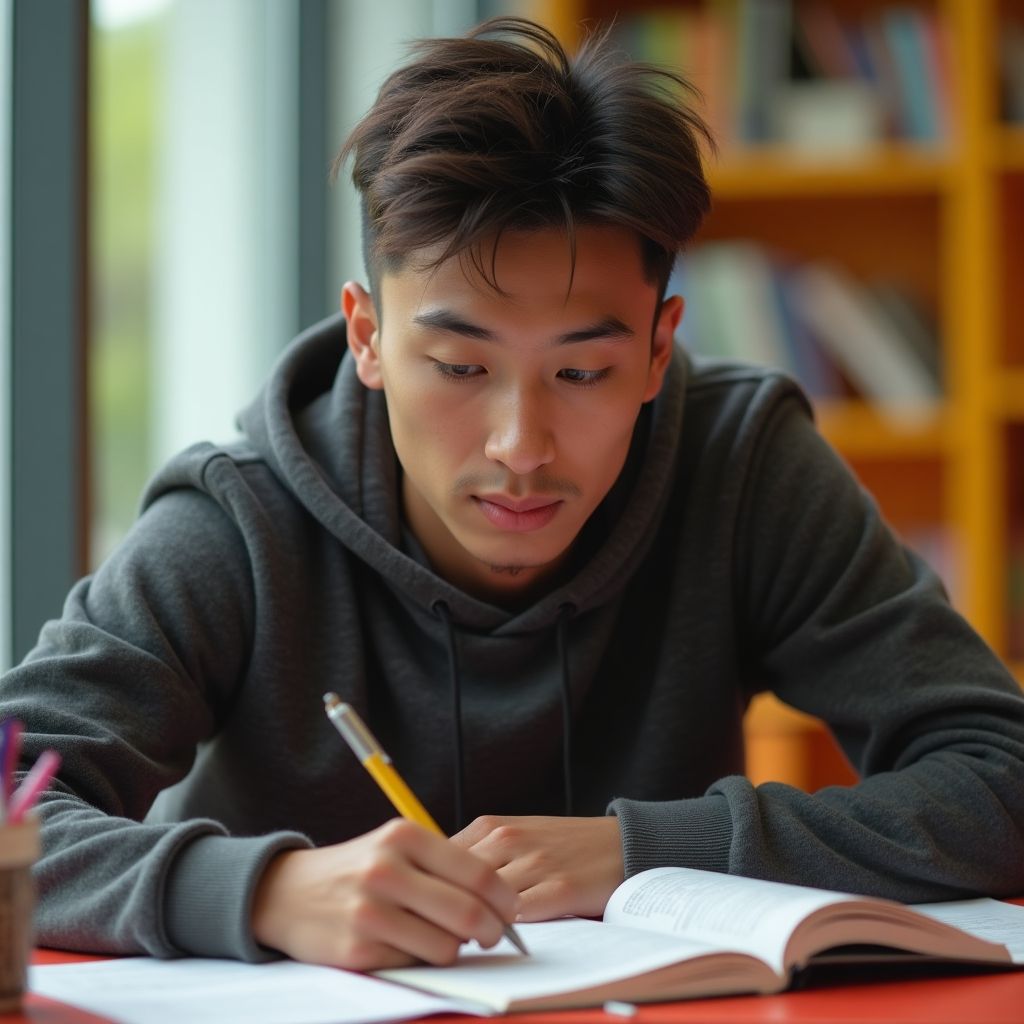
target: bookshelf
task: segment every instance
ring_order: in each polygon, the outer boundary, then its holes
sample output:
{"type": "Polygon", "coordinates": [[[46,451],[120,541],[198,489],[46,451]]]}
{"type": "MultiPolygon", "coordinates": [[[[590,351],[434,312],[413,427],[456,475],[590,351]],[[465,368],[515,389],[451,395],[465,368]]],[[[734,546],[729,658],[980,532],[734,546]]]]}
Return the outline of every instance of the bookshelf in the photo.
{"type": "Polygon", "coordinates": [[[891,458],[896,454],[902,459],[941,460],[955,448],[957,440],[951,429],[948,417],[942,408],[930,411],[920,420],[901,428],[896,427],[869,404],[856,400],[838,400],[817,404],[815,412],[818,427],[831,444],[843,453],[846,458],[854,461],[891,458]]]}
{"type": "MultiPolygon", "coordinates": [[[[855,150],[809,152],[805,147],[768,139],[738,142],[731,125],[722,130],[720,97],[693,42],[687,51],[696,68],[681,67],[705,93],[708,115],[725,137],[719,157],[709,168],[716,204],[696,244],[743,238],[811,260],[832,261],[857,280],[882,272],[924,303],[934,320],[942,367],[943,391],[934,408],[907,424],[898,424],[857,395],[817,401],[818,425],[876,497],[891,525],[912,543],[921,535],[941,536],[948,582],[954,602],[1024,683],[1024,288],[1024,124],[1009,121],[998,55],[1009,27],[1024,34],[1024,0],[823,0],[837,23],[886,19],[895,8],[940,29],[943,44],[941,78],[931,65],[931,99],[946,128],[930,141],[910,141],[897,131],[855,150]]],[[[757,781],[774,777],[811,789],[850,776],[820,725],[768,699],[756,701],[747,717],[749,772],[757,781]]],[[[661,34],[672,29],[671,17],[737,19],[748,0],[564,0],[557,4],[537,2],[527,13],[550,26],[570,47],[579,39],[580,24],[650,18],[661,34]]],[[[808,4],[792,0],[793,30],[808,4]]],[[[737,91],[742,69],[721,91],[737,91]]],[[[742,58],[739,43],[733,52],[735,68],[742,58]]],[[[657,52],[666,52],[665,38],[657,39],[657,52]]]]}
{"type": "Polygon", "coordinates": [[[1016,127],[1002,129],[997,133],[994,140],[995,151],[994,164],[1009,172],[1016,171],[1024,171],[1024,129],[1016,127]]]}
{"type": "Polygon", "coordinates": [[[731,154],[712,171],[716,202],[761,198],[785,200],[796,195],[819,196],[831,199],[844,196],[862,197],[920,195],[937,195],[949,186],[951,164],[943,156],[916,150],[909,146],[892,144],[869,156],[856,157],[839,162],[828,161],[820,162],[788,157],[784,149],[777,147],[759,147],[759,152],[731,154]]]}

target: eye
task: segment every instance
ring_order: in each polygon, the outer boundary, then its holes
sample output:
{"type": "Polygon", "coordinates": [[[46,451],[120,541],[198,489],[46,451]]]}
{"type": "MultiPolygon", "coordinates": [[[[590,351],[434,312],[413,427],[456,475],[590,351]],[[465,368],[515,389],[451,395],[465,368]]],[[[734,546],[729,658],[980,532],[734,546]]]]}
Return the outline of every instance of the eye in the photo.
{"type": "Polygon", "coordinates": [[[449,380],[465,380],[474,378],[486,372],[482,366],[475,364],[450,364],[434,360],[433,365],[436,371],[443,377],[449,380]]]}
{"type": "Polygon", "coordinates": [[[577,386],[585,387],[594,386],[607,376],[609,372],[608,368],[596,370],[586,370],[570,368],[559,371],[559,376],[563,379],[577,386]]]}

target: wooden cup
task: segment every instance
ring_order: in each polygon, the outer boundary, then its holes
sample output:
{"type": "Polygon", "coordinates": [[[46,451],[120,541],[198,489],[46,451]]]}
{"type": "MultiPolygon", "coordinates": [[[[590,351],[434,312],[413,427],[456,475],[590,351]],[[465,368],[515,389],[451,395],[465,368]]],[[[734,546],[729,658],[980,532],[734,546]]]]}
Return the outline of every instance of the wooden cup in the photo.
{"type": "Polygon", "coordinates": [[[30,869],[40,853],[38,821],[32,816],[17,824],[0,824],[0,1013],[19,1010],[25,989],[28,964],[33,944],[33,928],[34,888],[30,869]]]}

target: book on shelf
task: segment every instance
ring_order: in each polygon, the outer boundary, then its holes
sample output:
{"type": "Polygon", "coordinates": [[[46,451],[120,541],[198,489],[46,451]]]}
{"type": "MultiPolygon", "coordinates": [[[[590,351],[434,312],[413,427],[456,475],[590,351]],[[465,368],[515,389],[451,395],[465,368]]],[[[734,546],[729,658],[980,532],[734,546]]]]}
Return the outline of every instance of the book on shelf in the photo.
{"type": "Polygon", "coordinates": [[[819,2],[798,4],[794,24],[794,41],[797,52],[806,71],[815,78],[853,78],[861,71],[855,48],[851,45],[846,26],[840,21],[838,13],[830,5],[819,2]]]}
{"type": "Polygon", "coordinates": [[[627,879],[612,895],[601,921],[571,918],[536,924],[516,924],[531,954],[523,958],[504,940],[491,951],[466,946],[454,967],[403,967],[376,972],[378,977],[466,1003],[492,1013],[596,1005],[610,999],[638,1002],[745,993],[770,993],[786,989],[800,970],[815,964],[918,958],[990,965],[1024,965],[1024,908],[984,899],[910,907],[884,900],[685,868],[656,868],[627,879]]]}
{"type": "Polygon", "coordinates": [[[939,141],[950,141],[954,136],[956,117],[956,90],[954,80],[955,63],[954,54],[955,47],[948,21],[932,10],[923,14],[924,50],[932,102],[934,109],[939,141]]]}
{"type": "Polygon", "coordinates": [[[725,151],[735,144],[736,125],[732,115],[735,108],[736,52],[736,38],[726,13],[710,5],[695,12],[693,24],[694,37],[690,48],[691,64],[681,66],[681,70],[699,90],[703,101],[702,111],[718,145],[725,151]]]}
{"type": "Polygon", "coordinates": [[[792,31],[792,0],[761,0],[757,3],[741,3],[737,23],[737,76],[736,95],[739,138],[746,143],[766,142],[773,138],[773,111],[778,95],[790,78],[790,54],[792,31]]]}
{"type": "Polygon", "coordinates": [[[777,262],[774,269],[774,291],[777,315],[780,319],[789,356],[788,367],[813,399],[835,399],[845,397],[849,389],[837,366],[828,356],[807,326],[797,315],[793,305],[789,278],[794,268],[781,262],[777,262]]]}
{"type": "Polygon", "coordinates": [[[1019,125],[1024,124],[1024,21],[1009,21],[1001,29],[999,41],[1001,98],[1002,114],[1006,121],[1019,125]]]}
{"type": "Polygon", "coordinates": [[[864,283],[863,287],[868,301],[877,307],[881,315],[889,321],[904,345],[925,368],[936,391],[941,390],[944,377],[937,339],[937,325],[921,304],[893,281],[875,280],[864,283]]]}
{"type": "Polygon", "coordinates": [[[848,28],[847,33],[860,55],[863,69],[861,74],[874,90],[879,105],[884,135],[889,138],[900,138],[906,135],[899,74],[893,54],[889,50],[881,25],[876,18],[848,28]]]}
{"type": "Polygon", "coordinates": [[[871,7],[856,17],[821,0],[710,0],[693,10],[658,9],[616,19],[616,30],[622,45],[638,58],[675,66],[694,81],[706,97],[706,114],[722,147],[790,141],[793,123],[819,126],[796,137],[801,148],[836,149],[866,148],[887,135],[932,145],[948,138],[952,130],[954,98],[953,50],[946,20],[938,11],[898,2],[871,7]],[[843,124],[829,124],[829,109],[841,116],[851,136],[842,139],[843,124]]]}
{"type": "Polygon", "coordinates": [[[790,279],[790,293],[795,313],[809,328],[861,394],[876,405],[880,412],[893,420],[909,422],[930,414],[941,397],[941,387],[934,375],[879,304],[840,269],[822,264],[805,264],[794,271],[790,279]]]}
{"type": "Polygon", "coordinates": [[[933,142],[940,138],[940,122],[937,108],[938,88],[934,75],[938,65],[931,55],[931,40],[925,15],[919,11],[905,6],[893,6],[882,11],[882,27],[885,40],[893,57],[904,116],[903,126],[905,135],[912,140],[922,142],[933,142]]]}
{"type": "Polygon", "coordinates": [[[709,242],[690,251],[679,263],[669,287],[687,299],[681,332],[684,343],[698,355],[750,362],[778,368],[794,376],[814,399],[842,398],[855,391],[885,413],[904,421],[932,408],[942,395],[942,370],[934,323],[903,288],[890,281],[859,282],[839,270],[820,263],[795,263],[747,240],[709,242]]]}
{"type": "Polygon", "coordinates": [[[784,324],[777,315],[772,265],[764,250],[750,242],[734,241],[710,243],[697,248],[681,263],[679,272],[673,282],[687,298],[690,311],[684,315],[683,328],[684,338],[692,338],[694,349],[705,355],[755,363],[761,365],[792,370],[784,324]]]}
{"type": "Polygon", "coordinates": [[[688,68],[692,62],[693,24],[695,17],[693,12],[669,9],[651,11],[646,17],[633,22],[631,33],[632,46],[645,54],[647,60],[659,65],[677,68],[688,68]]]}
{"type": "Polygon", "coordinates": [[[1018,525],[1011,532],[1009,540],[1007,579],[1008,648],[1010,658],[1014,661],[1024,661],[1024,525],[1018,525]]]}
{"type": "Polygon", "coordinates": [[[811,157],[818,160],[841,160],[851,156],[859,157],[879,143],[884,133],[883,115],[875,89],[856,79],[817,79],[792,83],[776,92],[772,107],[773,136],[785,147],[789,160],[811,157]]]}
{"type": "Polygon", "coordinates": [[[939,524],[926,525],[918,524],[899,529],[900,536],[905,545],[921,557],[938,575],[945,591],[954,607],[963,607],[963,586],[959,567],[963,562],[958,552],[955,533],[947,527],[939,524]]]}

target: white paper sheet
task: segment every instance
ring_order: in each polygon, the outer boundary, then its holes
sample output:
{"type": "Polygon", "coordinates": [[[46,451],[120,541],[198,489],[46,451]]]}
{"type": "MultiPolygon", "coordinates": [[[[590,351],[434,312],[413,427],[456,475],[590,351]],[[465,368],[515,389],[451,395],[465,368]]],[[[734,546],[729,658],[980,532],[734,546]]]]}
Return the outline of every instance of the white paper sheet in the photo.
{"type": "Polygon", "coordinates": [[[134,957],[91,962],[30,967],[28,983],[31,991],[84,1009],[122,1024],[265,1024],[369,1024],[410,1019],[440,1012],[467,1009],[456,1001],[435,997],[354,973],[286,961],[258,964],[212,959],[163,960],[134,957]]]}

